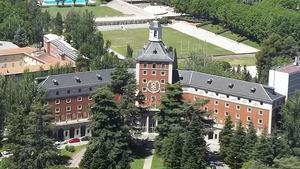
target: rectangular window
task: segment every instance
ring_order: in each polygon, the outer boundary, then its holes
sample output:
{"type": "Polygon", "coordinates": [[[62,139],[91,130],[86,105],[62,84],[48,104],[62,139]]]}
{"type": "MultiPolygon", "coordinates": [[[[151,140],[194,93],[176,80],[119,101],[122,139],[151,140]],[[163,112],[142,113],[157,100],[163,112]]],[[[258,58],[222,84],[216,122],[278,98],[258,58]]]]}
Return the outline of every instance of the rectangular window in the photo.
{"type": "Polygon", "coordinates": [[[165,69],[166,65],[165,67],[165,64],[162,64],[162,69],[165,69]]]}
{"type": "Polygon", "coordinates": [[[225,103],[225,107],[228,108],[229,108],[230,104],[229,106],[229,103],[225,103]]]}
{"type": "Polygon", "coordinates": [[[165,84],[165,80],[163,79],[161,79],[161,84],[165,84]]]}
{"type": "Polygon", "coordinates": [[[143,75],[147,75],[147,71],[145,69],[143,72],[143,75]]]}
{"type": "Polygon", "coordinates": [[[261,119],[259,119],[258,122],[259,124],[263,124],[263,120],[261,119]]]}
{"type": "Polygon", "coordinates": [[[60,112],[60,108],[58,107],[55,108],[55,113],[59,113],[60,112]]]}
{"type": "Polygon", "coordinates": [[[92,100],[92,96],[88,96],[88,100],[92,101],[90,100],[92,100]]]}
{"type": "Polygon", "coordinates": [[[251,113],[252,112],[252,108],[250,107],[248,107],[247,110],[247,112],[251,113]]]}
{"type": "Polygon", "coordinates": [[[155,102],[156,100],[156,96],[151,96],[151,102],[155,102]]]}
{"type": "Polygon", "coordinates": [[[147,64],[145,62],[143,65],[143,68],[147,68],[147,64]]]}
{"type": "Polygon", "coordinates": [[[71,98],[67,98],[66,101],[66,103],[71,103],[71,98]]]}
{"type": "Polygon", "coordinates": [[[236,115],[236,119],[240,119],[240,114],[238,112],[236,115]]]}
{"type": "Polygon", "coordinates": [[[147,81],[144,77],[143,82],[143,83],[147,83],[147,81]]]}
{"type": "Polygon", "coordinates": [[[156,71],[154,69],[152,72],[152,75],[156,75],[156,71]]]}
{"type": "Polygon", "coordinates": [[[259,110],[259,115],[263,115],[263,111],[261,110],[259,110]]]}
{"type": "Polygon", "coordinates": [[[236,105],[236,110],[240,110],[240,105],[236,105]]]}
{"type": "Polygon", "coordinates": [[[147,90],[146,86],[145,88],[144,86],[142,89],[143,92],[146,92],[147,90]]]}
{"type": "Polygon", "coordinates": [[[66,109],[67,112],[70,112],[71,110],[71,106],[67,106],[66,109]]]}
{"type": "Polygon", "coordinates": [[[77,97],[77,101],[80,102],[82,101],[82,97],[80,96],[81,97],[77,97]]]}
{"type": "Polygon", "coordinates": [[[217,114],[218,114],[218,109],[214,109],[214,113],[217,114]]]}
{"type": "Polygon", "coordinates": [[[55,102],[55,104],[60,104],[60,99],[56,99],[55,102]]]}
{"type": "Polygon", "coordinates": [[[249,115],[247,118],[247,121],[251,121],[251,117],[249,115]]]}
{"type": "Polygon", "coordinates": [[[204,110],[207,111],[208,111],[208,107],[204,107],[204,110]]]}
{"type": "Polygon", "coordinates": [[[152,64],[152,68],[156,69],[154,68],[156,68],[156,64],[152,64]]]}
{"type": "Polygon", "coordinates": [[[82,110],[82,105],[77,105],[77,110],[82,110]]]}
{"type": "Polygon", "coordinates": [[[213,103],[216,105],[220,104],[219,103],[217,100],[213,103]]]}
{"type": "Polygon", "coordinates": [[[161,76],[165,76],[165,71],[161,71],[161,76]]]}
{"type": "Polygon", "coordinates": [[[225,114],[225,116],[229,116],[229,112],[226,111],[225,114]]]}
{"type": "Polygon", "coordinates": [[[214,132],[213,134],[213,132],[209,132],[208,134],[208,138],[209,140],[213,139],[214,132]]]}

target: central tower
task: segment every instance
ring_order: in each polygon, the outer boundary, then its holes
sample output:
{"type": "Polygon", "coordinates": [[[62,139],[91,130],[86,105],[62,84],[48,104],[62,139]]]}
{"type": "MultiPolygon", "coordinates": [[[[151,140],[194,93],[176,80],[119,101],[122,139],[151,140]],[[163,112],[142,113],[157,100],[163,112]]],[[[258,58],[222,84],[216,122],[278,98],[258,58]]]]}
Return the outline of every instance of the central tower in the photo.
{"type": "Polygon", "coordinates": [[[168,51],[166,47],[162,41],[162,27],[160,23],[156,20],[150,23],[149,30],[149,40],[142,50],[139,51],[136,61],[136,74],[137,82],[139,87],[139,91],[145,95],[145,105],[143,106],[148,106],[155,109],[159,106],[160,102],[161,94],[165,92],[165,88],[168,83],[170,84],[172,83],[173,69],[174,56],[173,52],[168,51]]]}

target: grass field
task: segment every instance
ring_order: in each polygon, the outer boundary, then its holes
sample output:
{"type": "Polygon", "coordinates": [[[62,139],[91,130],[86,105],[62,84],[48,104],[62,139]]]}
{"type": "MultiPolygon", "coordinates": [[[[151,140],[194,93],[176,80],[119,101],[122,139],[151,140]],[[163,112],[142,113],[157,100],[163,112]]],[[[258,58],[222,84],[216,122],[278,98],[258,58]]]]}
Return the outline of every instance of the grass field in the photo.
{"type": "Polygon", "coordinates": [[[115,16],[120,16],[124,15],[120,12],[111,8],[104,6],[82,6],[80,7],[56,7],[42,8],[43,11],[48,11],[52,17],[55,17],[58,11],[59,12],[62,14],[63,18],[67,15],[68,12],[72,10],[79,11],[83,12],[87,10],[87,11],[92,12],[95,17],[115,16]]]}
{"type": "Polygon", "coordinates": [[[233,58],[227,59],[220,59],[220,61],[224,61],[228,62],[233,66],[237,66],[239,63],[242,67],[243,65],[250,66],[254,66],[256,61],[256,58],[254,57],[240,57],[242,58],[237,58],[231,59],[233,58]]]}
{"type": "MultiPolygon", "coordinates": [[[[232,32],[228,30],[228,31],[221,33],[220,35],[233,40],[238,41],[245,38],[245,37],[242,36],[238,34],[232,32]]],[[[209,31],[215,33],[225,30],[222,26],[218,25],[210,24],[205,25],[201,26],[201,28],[209,31]]],[[[250,40],[245,40],[247,41],[240,42],[250,46],[255,48],[260,49],[260,45],[259,44],[255,42],[250,40]]]]}
{"type": "Polygon", "coordinates": [[[88,146],[86,145],[83,145],[79,146],[75,146],[75,151],[74,152],[70,152],[64,149],[61,149],[60,151],[60,155],[68,157],[70,157],[75,154],[77,153],[84,148],[88,146]]]}
{"type": "Polygon", "coordinates": [[[161,158],[162,157],[160,157],[156,154],[155,153],[153,157],[151,169],[167,169],[163,166],[163,162],[161,158]]]}
{"type": "MultiPolygon", "coordinates": [[[[194,51],[198,51],[202,49],[206,49],[208,55],[218,55],[229,54],[233,53],[224,49],[205,42],[192,37],[170,28],[163,28],[163,40],[165,45],[174,47],[177,51],[178,58],[182,58],[187,57],[190,52],[194,51]]],[[[128,43],[134,49],[134,56],[136,56],[138,51],[142,48],[144,44],[148,42],[148,31],[150,30],[146,29],[130,29],[125,31],[121,30],[113,31],[103,31],[104,39],[107,40],[111,40],[112,44],[112,48],[121,54],[126,55],[126,47],[128,43]]]]}
{"type": "Polygon", "coordinates": [[[133,169],[143,169],[144,161],[144,159],[134,159],[134,161],[130,164],[130,168],[133,169]]]}

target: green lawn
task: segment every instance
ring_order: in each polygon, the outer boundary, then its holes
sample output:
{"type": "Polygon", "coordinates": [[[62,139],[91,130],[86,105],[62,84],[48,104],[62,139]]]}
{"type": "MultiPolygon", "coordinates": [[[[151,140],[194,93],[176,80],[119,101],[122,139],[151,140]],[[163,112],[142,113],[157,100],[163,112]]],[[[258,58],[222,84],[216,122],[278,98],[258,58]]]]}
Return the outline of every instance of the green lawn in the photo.
{"type": "MultiPolygon", "coordinates": [[[[222,26],[218,25],[210,24],[206,24],[208,25],[205,25],[199,28],[201,28],[207,30],[211,32],[216,33],[221,31],[225,29],[222,26]]],[[[230,31],[226,31],[226,32],[220,34],[220,35],[233,40],[237,41],[243,39],[244,37],[238,34],[234,33],[230,31]]],[[[255,48],[260,49],[260,45],[259,44],[255,42],[250,40],[245,40],[247,41],[240,42],[250,46],[255,48]]]]}
{"type": "Polygon", "coordinates": [[[65,149],[61,149],[60,151],[60,155],[68,157],[70,157],[75,154],[77,153],[84,148],[88,146],[86,145],[83,145],[79,146],[75,146],[75,151],[73,152],[66,151],[65,149]]]}
{"type": "Polygon", "coordinates": [[[219,25],[210,24],[206,24],[208,25],[204,25],[200,28],[207,30],[211,32],[216,33],[225,29],[221,26],[219,25]]]}
{"type": "Polygon", "coordinates": [[[164,165],[163,167],[163,162],[160,156],[156,154],[155,153],[153,157],[151,169],[165,169],[164,165]]]}
{"type": "Polygon", "coordinates": [[[87,10],[90,12],[92,12],[95,17],[115,16],[122,16],[123,14],[119,11],[113,9],[105,6],[80,6],[76,7],[54,7],[42,8],[43,11],[49,10],[48,11],[52,17],[55,17],[58,11],[59,12],[61,13],[64,18],[70,10],[80,11],[82,12],[86,10],[87,10]]]}
{"type": "Polygon", "coordinates": [[[129,168],[134,169],[143,169],[144,161],[144,159],[134,159],[134,160],[130,165],[131,167],[129,168]]]}
{"type": "MultiPolygon", "coordinates": [[[[233,53],[224,49],[205,42],[192,37],[170,28],[163,28],[163,40],[165,45],[174,47],[177,51],[178,58],[187,57],[190,52],[194,51],[198,51],[202,49],[206,49],[208,55],[220,55],[231,54],[233,53]]],[[[134,56],[138,55],[137,54],[138,50],[142,49],[143,45],[148,42],[148,28],[142,29],[131,29],[124,31],[125,30],[109,31],[103,31],[104,39],[107,40],[111,40],[112,44],[112,48],[118,52],[124,55],[126,54],[126,47],[128,43],[134,49],[134,56]]]]}
{"type": "Polygon", "coordinates": [[[256,61],[256,58],[254,57],[240,57],[242,58],[227,59],[220,59],[221,62],[221,60],[224,61],[228,62],[233,66],[237,66],[239,64],[243,66],[243,65],[250,66],[254,66],[256,61]]]}

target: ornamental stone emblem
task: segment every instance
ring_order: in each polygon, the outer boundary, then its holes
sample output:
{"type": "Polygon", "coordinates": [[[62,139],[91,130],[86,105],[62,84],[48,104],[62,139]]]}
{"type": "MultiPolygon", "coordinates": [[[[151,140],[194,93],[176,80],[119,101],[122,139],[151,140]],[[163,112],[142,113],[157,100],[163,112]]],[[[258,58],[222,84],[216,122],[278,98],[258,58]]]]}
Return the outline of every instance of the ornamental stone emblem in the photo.
{"type": "Polygon", "coordinates": [[[160,82],[156,80],[154,81],[150,80],[149,82],[148,80],[147,87],[148,91],[152,93],[158,93],[160,90],[160,82]]]}

